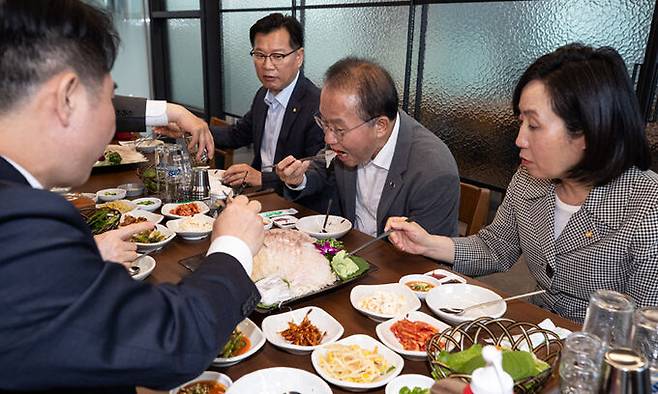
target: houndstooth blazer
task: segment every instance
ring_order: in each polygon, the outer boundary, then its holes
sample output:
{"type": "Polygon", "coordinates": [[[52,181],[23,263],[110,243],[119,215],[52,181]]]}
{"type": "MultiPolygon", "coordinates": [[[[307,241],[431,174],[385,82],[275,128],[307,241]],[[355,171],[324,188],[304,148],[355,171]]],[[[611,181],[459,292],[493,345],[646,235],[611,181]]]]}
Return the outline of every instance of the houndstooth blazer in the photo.
{"type": "Polygon", "coordinates": [[[555,183],[534,178],[522,167],[516,172],[493,222],[477,234],[466,238],[453,238],[455,245],[454,269],[468,275],[480,275],[508,270],[524,254],[529,268],[541,288],[548,292],[534,298],[533,302],[565,317],[581,323],[584,319],[590,294],[597,289],[612,289],[632,296],[639,306],[658,305],[658,175],[651,171],[642,171],[633,167],[609,183],[593,189],[578,212],[574,213],[558,238],[554,240],[555,183]]]}

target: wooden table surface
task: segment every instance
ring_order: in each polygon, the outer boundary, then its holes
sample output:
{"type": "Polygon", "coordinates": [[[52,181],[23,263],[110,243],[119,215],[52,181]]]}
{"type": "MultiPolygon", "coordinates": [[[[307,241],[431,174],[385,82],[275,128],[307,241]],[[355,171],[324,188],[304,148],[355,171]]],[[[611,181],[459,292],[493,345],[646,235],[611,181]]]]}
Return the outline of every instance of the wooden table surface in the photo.
{"type": "MultiPolygon", "coordinates": [[[[292,304],[293,309],[314,305],[322,308],[336,318],[345,327],[344,337],[356,334],[365,334],[377,339],[375,328],[377,324],[354,309],[351,305],[349,295],[352,287],[358,284],[379,284],[397,282],[401,276],[414,273],[421,273],[438,268],[449,268],[429,259],[400,252],[386,241],[379,241],[358,254],[378,268],[354,283],[292,304]]],[[[198,241],[186,241],[177,237],[161,251],[151,254],[157,262],[156,268],[147,280],[152,283],[176,283],[190,272],[177,263],[182,259],[205,252],[209,245],[209,239],[198,241]]],[[[219,371],[228,375],[235,381],[245,374],[264,368],[284,366],[303,369],[315,373],[309,355],[294,355],[278,349],[267,342],[260,350],[247,359],[233,366],[225,368],[208,367],[209,369],[219,371]]],[[[517,300],[509,302],[505,317],[516,320],[538,323],[547,318],[551,318],[556,325],[578,331],[579,325],[524,301],[517,300]]],[[[109,169],[95,170],[88,182],[72,191],[91,192],[125,183],[139,181],[133,166],[118,171],[109,169]]],[[[264,211],[293,207],[299,211],[298,218],[314,212],[288,201],[273,193],[252,197],[261,202],[264,211]]],[[[353,229],[341,239],[348,250],[360,245],[372,237],[353,229]]],[[[410,361],[405,359],[403,374],[415,373],[429,375],[429,364],[425,361],[410,361]]],[[[249,318],[260,326],[265,315],[255,312],[249,318]]],[[[546,389],[555,388],[558,382],[555,375],[546,389]]],[[[469,283],[491,288],[476,280],[467,278],[469,283]]],[[[336,386],[330,386],[335,393],[347,393],[336,386]]],[[[424,302],[420,310],[433,315],[424,302]]],[[[141,387],[137,392],[144,393],[158,393],[141,387]]],[[[375,393],[384,393],[384,386],[379,390],[369,391],[375,393]]],[[[506,294],[495,289],[491,289],[505,297],[506,294]]]]}

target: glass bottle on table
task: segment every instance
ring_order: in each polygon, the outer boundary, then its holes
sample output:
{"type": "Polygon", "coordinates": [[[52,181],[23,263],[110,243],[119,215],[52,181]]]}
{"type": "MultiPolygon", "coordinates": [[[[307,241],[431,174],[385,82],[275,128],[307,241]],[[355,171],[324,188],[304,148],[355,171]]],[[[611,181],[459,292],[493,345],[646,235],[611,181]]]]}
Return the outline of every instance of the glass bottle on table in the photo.
{"type": "Polygon", "coordinates": [[[640,354],[645,356],[649,365],[650,372],[652,393],[658,393],[658,307],[642,307],[635,311],[633,319],[633,332],[632,339],[633,349],[640,354]]]}

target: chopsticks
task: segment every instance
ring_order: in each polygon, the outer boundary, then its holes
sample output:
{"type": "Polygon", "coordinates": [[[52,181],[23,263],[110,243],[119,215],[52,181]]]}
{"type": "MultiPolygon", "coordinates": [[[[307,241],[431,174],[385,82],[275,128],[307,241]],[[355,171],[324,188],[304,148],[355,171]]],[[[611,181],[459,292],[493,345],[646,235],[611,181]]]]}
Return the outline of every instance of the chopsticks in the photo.
{"type": "MultiPolygon", "coordinates": [[[[392,229],[391,229],[381,234],[375,238],[367,242],[355,249],[345,255],[348,257],[354,255],[358,252],[366,248],[371,245],[377,241],[387,237],[396,230],[392,229]]],[[[404,221],[409,223],[413,222],[413,219],[409,218],[408,218],[404,221]]]]}
{"type": "MultiPolygon", "coordinates": [[[[324,158],[324,151],[321,152],[323,153],[312,156],[303,157],[296,160],[303,161],[314,160],[324,158]]],[[[274,164],[261,167],[261,171],[267,170],[275,167],[280,163],[276,163],[278,164],[274,164]]]]}
{"type": "Polygon", "coordinates": [[[331,206],[333,201],[334,200],[330,198],[328,202],[328,204],[325,217],[321,231],[323,233],[327,233],[326,228],[327,222],[329,217],[331,206]]]}

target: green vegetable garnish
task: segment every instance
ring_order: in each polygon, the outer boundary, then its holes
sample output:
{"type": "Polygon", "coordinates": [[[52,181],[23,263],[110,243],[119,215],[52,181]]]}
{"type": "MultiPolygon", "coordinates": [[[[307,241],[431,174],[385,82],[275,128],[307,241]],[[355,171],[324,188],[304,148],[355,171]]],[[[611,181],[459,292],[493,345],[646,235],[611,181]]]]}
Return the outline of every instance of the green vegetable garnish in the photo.
{"type": "Polygon", "coordinates": [[[221,353],[220,352],[220,357],[224,358],[228,358],[233,357],[242,353],[242,349],[249,345],[248,339],[244,336],[240,330],[236,329],[231,333],[228,341],[225,345],[221,353]]]}
{"type": "Polygon", "coordinates": [[[348,278],[359,270],[358,266],[350,257],[346,256],[346,250],[341,250],[334,256],[330,263],[335,273],[343,280],[348,278]]]}
{"type": "Polygon", "coordinates": [[[104,155],[106,160],[110,163],[116,165],[121,163],[122,159],[121,155],[119,153],[112,151],[106,151],[104,155]]]}
{"type": "Polygon", "coordinates": [[[399,394],[428,394],[430,393],[430,389],[418,387],[417,386],[412,389],[406,386],[404,386],[399,390],[399,394]]]}
{"type": "Polygon", "coordinates": [[[137,205],[151,205],[155,204],[154,202],[150,200],[145,200],[147,201],[142,201],[137,203],[137,205]]]}
{"type": "Polygon", "coordinates": [[[87,223],[90,227],[92,234],[97,235],[116,228],[118,227],[121,214],[119,211],[111,208],[104,207],[97,210],[87,219],[87,223]]]}
{"type": "MultiPolygon", "coordinates": [[[[513,351],[502,347],[502,360],[503,368],[512,378],[515,381],[538,375],[550,367],[547,363],[536,358],[535,354],[525,351],[513,351]]],[[[439,353],[437,360],[446,365],[455,373],[472,374],[475,369],[486,366],[486,364],[482,356],[482,345],[476,344],[461,352],[451,353],[444,350],[439,353]]]]}

